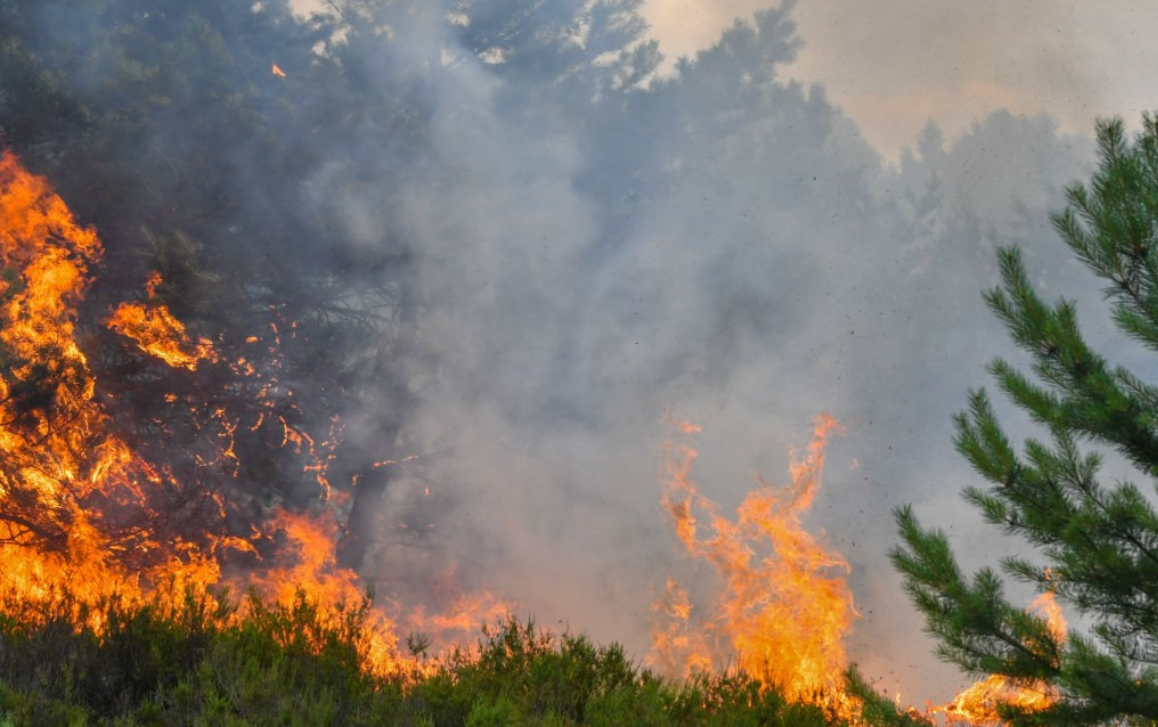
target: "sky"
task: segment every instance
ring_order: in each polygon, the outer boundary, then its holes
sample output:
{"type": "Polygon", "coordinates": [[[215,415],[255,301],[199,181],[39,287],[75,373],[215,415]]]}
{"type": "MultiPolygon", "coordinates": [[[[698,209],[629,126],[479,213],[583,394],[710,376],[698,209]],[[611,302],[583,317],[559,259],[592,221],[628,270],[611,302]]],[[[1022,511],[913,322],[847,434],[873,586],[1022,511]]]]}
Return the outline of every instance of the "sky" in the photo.
{"type": "MultiPolygon", "coordinates": [[[[1058,118],[1065,132],[1089,132],[1096,116],[1119,115],[1135,121],[1143,110],[1156,107],[1151,70],[1158,65],[1158,46],[1151,41],[1158,29],[1158,5],[1132,0],[1106,0],[1096,3],[1067,0],[975,0],[965,3],[922,0],[801,0],[794,13],[805,45],[788,73],[806,82],[824,84],[831,99],[859,124],[866,139],[890,160],[933,118],[950,139],[998,107],[1026,115],[1047,112],[1058,118]]],[[[647,0],[643,10],[669,61],[711,44],[725,27],[767,5],[767,0],[647,0]]]]}
{"type": "MultiPolygon", "coordinates": [[[[1095,3],[1072,0],[975,0],[965,3],[924,0],[874,0],[870,6],[858,0],[800,0],[793,14],[805,43],[796,62],[785,72],[805,82],[823,84],[831,99],[860,126],[862,134],[886,159],[895,160],[903,147],[911,146],[920,129],[933,119],[951,139],[998,108],[1025,115],[1050,113],[1068,133],[1088,133],[1096,117],[1118,115],[1135,122],[1143,111],[1156,107],[1150,70],[1158,65],[1158,46],[1151,41],[1158,29],[1158,5],[1137,0],[1105,0],[1095,3]]],[[[728,25],[772,4],[769,0],[646,0],[642,10],[669,63],[711,45],[728,25]]],[[[316,0],[291,0],[301,10],[318,5],[316,0]]]]}

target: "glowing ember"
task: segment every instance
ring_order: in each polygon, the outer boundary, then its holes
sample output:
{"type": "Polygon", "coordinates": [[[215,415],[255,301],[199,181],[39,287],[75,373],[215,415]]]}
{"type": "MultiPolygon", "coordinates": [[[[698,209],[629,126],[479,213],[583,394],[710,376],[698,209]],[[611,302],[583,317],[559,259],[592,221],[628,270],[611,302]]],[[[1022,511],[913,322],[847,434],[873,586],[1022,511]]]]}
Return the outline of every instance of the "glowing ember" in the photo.
{"type": "MultiPolygon", "coordinates": [[[[790,699],[821,704],[847,716],[852,708],[843,690],[846,659],[842,638],[856,612],[846,578],[850,567],[839,555],[826,551],[801,527],[800,516],[810,505],[820,481],[825,440],[839,425],[828,415],[817,418],[814,437],[803,460],[791,463],[792,484],[778,490],[763,482],[742,501],[734,523],[718,513],[718,505],[701,495],[689,475],[698,453],[688,444],[669,443],[662,504],[672,517],[678,537],[692,556],[709,561],[724,581],[713,612],[697,616],[687,596],[673,580],[656,610],[667,616],[668,626],[654,630],[652,663],[670,671],[679,666],[684,674],[711,667],[719,670],[733,664],[769,685],[775,685],[790,699]]],[[[699,429],[685,423],[677,426],[682,435],[693,436],[699,429]]]]}

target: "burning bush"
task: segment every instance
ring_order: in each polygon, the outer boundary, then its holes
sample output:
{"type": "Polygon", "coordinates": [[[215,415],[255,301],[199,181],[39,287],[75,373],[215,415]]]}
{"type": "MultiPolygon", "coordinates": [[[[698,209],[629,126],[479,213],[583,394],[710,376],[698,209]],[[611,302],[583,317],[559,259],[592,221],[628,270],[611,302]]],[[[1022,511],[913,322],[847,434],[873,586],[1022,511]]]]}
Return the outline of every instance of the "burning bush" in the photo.
{"type": "MultiPolygon", "coordinates": [[[[126,349],[156,359],[120,372],[127,380],[207,373],[220,395],[203,399],[175,393],[162,397],[173,410],[135,431],[110,415],[118,395],[105,389],[82,345],[84,326],[77,312],[103,250],[94,230],[80,226],[45,180],[27,172],[11,154],[0,156],[0,357],[0,565],[0,586],[18,623],[66,623],[112,637],[122,608],[185,608],[186,601],[166,601],[184,592],[213,601],[207,589],[224,584],[265,593],[274,610],[264,608],[260,599],[245,601],[244,618],[261,621],[287,607],[295,614],[305,593],[322,631],[308,636],[320,648],[330,629],[348,629],[349,610],[366,597],[356,574],[338,563],[337,551],[344,500],[331,491],[327,473],[338,431],[335,422],[330,440],[319,442],[295,425],[282,402],[293,395],[271,370],[258,370],[248,357],[224,357],[209,338],[191,336],[159,297],[160,276],[149,276],[143,302],[126,302],[109,313],[106,325],[126,338],[126,349]],[[277,451],[301,463],[301,476],[315,486],[310,509],[272,508],[251,496],[236,442],[240,431],[278,432],[277,451]],[[220,401],[241,399],[252,393],[249,408],[240,411],[220,401]]],[[[384,610],[363,605],[358,617],[356,658],[360,667],[379,674],[410,672],[415,663],[399,654],[393,621],[384,610]]],[[[453,604],[452,619],[432,608],[429,621],[411,616],[417,628],[457,631],[478,615],[453,604]]],[[[275,353],[283,336],[293,337],[293,325],[249,338],[246,343],[275,353]]],[[[475,598],[478,613],[494,613],[493,599],[475,598]]]]}

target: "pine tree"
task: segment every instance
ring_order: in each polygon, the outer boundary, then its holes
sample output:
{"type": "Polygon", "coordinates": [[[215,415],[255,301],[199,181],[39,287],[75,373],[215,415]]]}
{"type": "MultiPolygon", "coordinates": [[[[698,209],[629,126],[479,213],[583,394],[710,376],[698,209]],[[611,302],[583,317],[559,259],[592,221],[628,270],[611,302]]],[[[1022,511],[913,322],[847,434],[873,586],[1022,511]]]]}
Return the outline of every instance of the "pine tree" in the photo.
{"type": "MultiPolygon", "coordinates": [[[[903,544],[892,552],[893,560],[938,646],[938,656],[972,673],[1001,673],[1021,684],[1044,684],[1056,692],[1056,701],[1044,711],[1004,710],[1013,723],[1070,725],[1158,719],[1158,516],[1152,496],[1131,480],[1105,481],[1099,449],[1119,452],[1144,479],[1158,475],[1158,386],[1092,350],[1081,331],[1073,301],[1046,304],[1035,292],[1018,249],[999,251],[1002,286],[985,294],[985,300],[1033,362],[1029,374],[1000,359],[989,368],[1003,392],[1050,434],[1049,441],[1028,440],[1017,452],[984,390],[971,391],[969,410],[955,416],[957,448],[991,486],[966,489],[965,496],[989,522],[1032,544],[1031,556],[1007,558],[968,577],[958,565],[945,533],[922,528],[909,506],[896,511],[903,544]],[[1065,638],[1052,634],[1043,618],[1024,611],[1007,599],[1000,574],[1053,594],[1082,618],[1088,629],[1071,628],[1065,638]]],[[[1098,123],[1099,165],[1088,184],[1069,187],[1066,207],[1052,217],[1055,229],[1085,267],[1107,283],[1105,294],[1115,326],[1133,341],[1158,350],[1158,116],[1145,115],[1141,132],[1131,141],[1120,120],[1098,123]]]]}

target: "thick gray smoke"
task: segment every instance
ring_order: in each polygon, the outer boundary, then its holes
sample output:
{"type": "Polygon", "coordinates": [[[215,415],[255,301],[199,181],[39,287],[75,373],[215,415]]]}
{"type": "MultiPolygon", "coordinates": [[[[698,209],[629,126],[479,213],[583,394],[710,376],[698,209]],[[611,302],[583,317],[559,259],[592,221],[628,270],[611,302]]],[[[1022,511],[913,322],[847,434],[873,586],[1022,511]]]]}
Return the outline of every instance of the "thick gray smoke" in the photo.
{"type": "MultiPolygon", "coordinates": [[[[437,572],[453,570],[464,589],[488,588],[548,625],[564,624],[625,643],[638,658],[647,653],[651,606],[669,574],[687,567],[659,506],[658,459],[668,411],[704,426],[696,477],[705,493],[730,509],[753,484],[754,471],[783,483],[789,450],[808,442],[811,416],[826,410],[845,423],[846,433],[831,444],[826,483],[808,523],[851,562],[860,618],[849,641],[852,657],[886,689],[900,688],[907,698],[947,698],[960,677],[935,663],[885,554],[895,540],[891,508],[913,501],[930,522],[961,532],[975,566],[994,550],[971,541],[985,533],[957,497],[961,486],[976,481],[952,448],[950,416],[963,405],[967,387],[986,384],[985,363],[1011,349],[979,296],[996,282],[993,250],[1000,244],[1024,244],[1050,298],[1063,292],[1087,296],[1048,224],[1047,209],[1060,204],[1062,185],[1082,176],[1091,155],[1088,141],[1060,135],[1052,120],[996,113],[958,139],[944,140],[931,124],[896,167],[886,165],[819,87],[805,88],[778,77],[778,67],[792,59],[795,45],[788,7],[736,25],[716,46],[681,66],[675,76],[625,94],[618,108],[520,87],[520,58],[466,48],[448,26],[438,40],[443,55],[429,143],[436,153],[384,208],[375,197],[343,199],[353,209],[378,210],[387,225],[412,242],[420,321],[407,357],[410,385],[419,404],[401,435],[400,452],[437,453],[394,476],[384,502],[367,571],[386,592],[405,593],[437,572]],[[593,140],[585,114],[623,115],[593,140]]],[[[408,50],[428,56],[429,36],[408,50]]]]}

